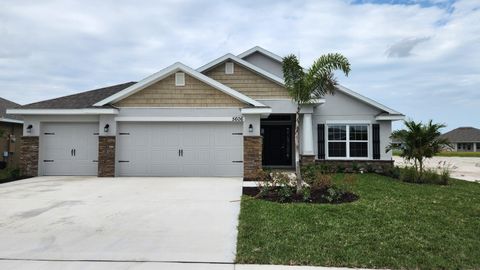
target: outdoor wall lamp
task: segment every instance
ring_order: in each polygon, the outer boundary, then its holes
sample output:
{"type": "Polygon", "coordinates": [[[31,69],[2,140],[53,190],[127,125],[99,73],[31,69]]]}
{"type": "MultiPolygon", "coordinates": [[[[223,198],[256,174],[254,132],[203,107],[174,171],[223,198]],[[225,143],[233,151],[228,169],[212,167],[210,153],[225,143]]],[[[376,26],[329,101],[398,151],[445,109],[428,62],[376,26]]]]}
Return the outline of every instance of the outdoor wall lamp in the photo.
{"type": "Polygon", "coordinates": [[[108,133],[109,129],[109,124],[106,124],[104,127],[104,132],[107,133],[108,133]]]}
{"type": "Polygon", "coordinates": [[[249,132],[252,133],[253,131],[253,125],[251,124],[249,124],[249,132]]]}
{"type": "Polygon", "coordinates": [[[26,133],[31,133],[31,132],[33,128],[34,127],[30,124],[29,126],[28,124],[26,131],[28,132],[26,133]]]}

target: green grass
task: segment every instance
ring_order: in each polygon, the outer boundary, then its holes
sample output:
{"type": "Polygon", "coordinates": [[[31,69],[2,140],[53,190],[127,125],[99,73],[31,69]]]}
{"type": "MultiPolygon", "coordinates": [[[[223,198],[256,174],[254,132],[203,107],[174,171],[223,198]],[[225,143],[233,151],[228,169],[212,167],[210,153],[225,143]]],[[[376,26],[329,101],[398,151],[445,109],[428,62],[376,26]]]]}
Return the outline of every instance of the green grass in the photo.
{"type": "MultiPolygon", "coordinates": [[[[480,159],[480,152],[441,152],[437,154],[436,155],[436,156],[447,157],[479,157],[480,159]]],[[[392,154],[395,156],[400,156],[401,152],[400,150],[393,150],[392,154]]]]}
{"type": "Polygon", "coordinates": [[[245,195],[242,200],[237,248],[237,263],[243,263],[298,265],[309,265],[409,269],[480,269],[480,184],[457,180],[453,180],[451,185],[446,186],[404,183],[390,178],[374,174],[358,175],[358,181],[354,191],[362,197],[357,202],[337,205],[315,204],[283,204],[253,199],[245,195]]]}

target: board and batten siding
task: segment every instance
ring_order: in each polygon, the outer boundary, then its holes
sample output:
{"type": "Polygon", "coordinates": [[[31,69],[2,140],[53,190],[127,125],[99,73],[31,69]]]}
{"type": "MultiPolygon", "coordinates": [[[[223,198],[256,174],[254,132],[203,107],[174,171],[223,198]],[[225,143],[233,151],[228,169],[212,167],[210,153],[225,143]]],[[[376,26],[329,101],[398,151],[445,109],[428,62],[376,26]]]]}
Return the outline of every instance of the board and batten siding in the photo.
{"type": "Polygon", "coordinates": [[[257,74],[254,72],[236,63],[234,65],[234,74],[225,74],[225,62],[224,62],[205,72],[205,75],[225,85],[254,99],[290,99],[286,88],[257,74]]]}
{"type": "Polygon", "coordinates": [[[244,107],[245,104],[234,98],[185,73],[185,86],[175,86],[175,73],[160,81],[118,102],[114,105],[118,107],[244,107]]]}

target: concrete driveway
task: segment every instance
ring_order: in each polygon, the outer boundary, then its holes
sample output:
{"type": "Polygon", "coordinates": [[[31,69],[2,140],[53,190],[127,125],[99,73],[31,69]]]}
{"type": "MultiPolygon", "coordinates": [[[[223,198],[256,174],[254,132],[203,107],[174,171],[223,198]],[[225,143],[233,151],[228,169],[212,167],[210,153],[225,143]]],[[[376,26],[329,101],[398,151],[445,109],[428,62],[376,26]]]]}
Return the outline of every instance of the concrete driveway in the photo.
{"type": "Polygon", "coordinates": [[[237,228],[242,182],[241,178],[107,178],[85,177],[39,177],[0,185],[0,259],[55,260],[94,260],[172,262],[209,262],[232,263],[235,257],[237,228]]]}

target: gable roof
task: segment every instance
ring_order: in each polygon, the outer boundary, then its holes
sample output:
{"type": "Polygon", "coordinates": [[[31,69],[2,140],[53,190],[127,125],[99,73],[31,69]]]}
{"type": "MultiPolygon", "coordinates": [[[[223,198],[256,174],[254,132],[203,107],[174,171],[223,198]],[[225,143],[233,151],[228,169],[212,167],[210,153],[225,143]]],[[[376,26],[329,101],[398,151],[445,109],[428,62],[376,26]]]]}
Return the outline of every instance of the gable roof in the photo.
{"type": "Polygon", "coordinates": [[[125,83],[111,86],[88,91],[80,93],[57,98],[33,103],[18,107],[17,109],[76,109],[93,108],[95,103],[99,102],[107,97],[117,93],[126,88],[136,83],[134,82],[129,82],[125,83]]]}
{"type": "Polygon", "coordinates": [[[265,70],[242,59],[232,54],[229,53],[222,56],[198,68],[197,67],[197,71],[202,73],[209,70],[222,63],[228,60],[230,60],[245,67],[245,68],[249,69],[258,74],[274,82],[283,86],[284,86],[284,80],[273,74],[272,74],[265,70]]]}
{"type": "Polygon", "coordinates": [[[284,62],[282,57],[267,50],[259,46],[256,46],[238,55],[237,56],[242,59],[243,59],[253,54],[258,52],[280,63],[284,62]]]}
{"type": "Polygon", "coordinates": [[[157,82],[176,72],[181,71],[219,90],[232,97],[241,101],[257,107],[264,107],[265,105],[249,97],[234,90],[227,86],[222,84],[187,66],[179,62],[176,63],[165,68],[128,87],[95,103],[94,106],[103,106],[107,104],[115,103],[157,82]]]}
{"type": "Polygon", "coordinates": [[[448,139],[451,142],[480,142],[480,129],[479,129],[472,127],[461,127],[454,129],[440,136],[444,138],[448,139]]]}
{"type": "Polygon", "coordinates": [[[22,122],[21,117],[15,115],[7,114],[7,109],[15,108],[21,105],[19,104],[11,101],[0,97],[0,122],[7,122],[20,123],[22,122]]]}
{"type": "MultiPolygon", "coordinates": [[[[397,120],[405,116],[401,113],[375,101],[360,94],[339,84],[337,86],[337,90],[352,97],[365,103],[375,108],[379,109],[388,113],[389,114],[397,116],[396,119],[377,119],[380,120],[397,120]]],[[[254,53],[258,52],[282,64],[282,57],[265,49],[258,46],[256,46],[238,55],[239,58],[244,58],[254,53]]],[[[268,76],[276,79],[274,80],[280,81],[284,86],[284,80],[281,78],[266,71],[263,71],[263,75],[268,76]]],[[[213,60],[218,62],[218,60],[213,60]]],[[[242,59],[244,62],[247,62],[242,59]]]]}

